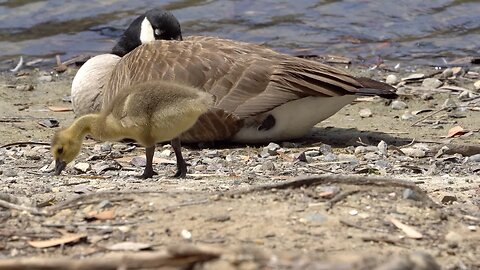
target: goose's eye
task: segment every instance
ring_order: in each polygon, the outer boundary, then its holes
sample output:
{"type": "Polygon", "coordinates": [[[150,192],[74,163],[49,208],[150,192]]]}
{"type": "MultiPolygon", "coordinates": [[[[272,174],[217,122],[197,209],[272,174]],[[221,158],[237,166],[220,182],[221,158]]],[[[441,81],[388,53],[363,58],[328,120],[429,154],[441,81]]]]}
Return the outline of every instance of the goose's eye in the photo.
{"type": "Polygon", "coordinates": [[[59,147],[57,150],[57,154],[60,155],[63,153],[63,147],[59,147]]]}
{"type": "Polygon", "coordinates": [[[159,36],[164,32],[159,29],[155,29],[154,32],[155,36],[159,36]]]}

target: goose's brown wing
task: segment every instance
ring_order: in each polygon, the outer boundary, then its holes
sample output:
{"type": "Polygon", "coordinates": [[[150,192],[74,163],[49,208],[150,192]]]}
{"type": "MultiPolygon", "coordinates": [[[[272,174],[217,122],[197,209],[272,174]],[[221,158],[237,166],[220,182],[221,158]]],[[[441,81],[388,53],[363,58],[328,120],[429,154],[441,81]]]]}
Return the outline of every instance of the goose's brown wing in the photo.
{"type": "Polygon", "coordinates": [[[115,68],[104,97],[104,105],[109,103],[114,96],[124,87],[134,83],[150,80],[173,80],[203,89],[214,95],[216,99],[214,110],[203,116],[190,132],[192,137],[206,135],[202,140],[216,140],[227,139],[238,131],[244,119],[272,109],[289,101],[308,96],[322,96],[326,97],[357,93],[363,86],[359,80],[340,70],[315,62],[278,53],[260,46],[228,40],[204,37],[180,42],[172,41],[159,41],[149,44],[142,45],[122,58],[115,68]]]}

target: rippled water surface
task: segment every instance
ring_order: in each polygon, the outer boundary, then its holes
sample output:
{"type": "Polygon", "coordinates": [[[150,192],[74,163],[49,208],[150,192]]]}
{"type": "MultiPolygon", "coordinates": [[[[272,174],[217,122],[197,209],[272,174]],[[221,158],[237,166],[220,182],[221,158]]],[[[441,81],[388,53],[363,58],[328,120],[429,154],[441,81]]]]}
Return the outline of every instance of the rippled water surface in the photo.
{"type": "Polygon", "coordinates": [[[333,54],[370,59],[377,58],[415,63],[440,63],[445,59],[476,55],[480,50],[480,0],[435,0],[429,1],[407,0],[384,1],[370,0],[182,0],[151,1],[125,0],[71,0],[67,1],[53,0],[0,0],[0,60],[10,59],[19,55],[44,57],[59,54],[66,58],[83,53],[99,53],[109,51],[116,39],[135,16],[153,7],[163,7],[172,11],[182,24],[184,35],[211,35],[264,44],[284,52],[294,53],[333,54]]]}

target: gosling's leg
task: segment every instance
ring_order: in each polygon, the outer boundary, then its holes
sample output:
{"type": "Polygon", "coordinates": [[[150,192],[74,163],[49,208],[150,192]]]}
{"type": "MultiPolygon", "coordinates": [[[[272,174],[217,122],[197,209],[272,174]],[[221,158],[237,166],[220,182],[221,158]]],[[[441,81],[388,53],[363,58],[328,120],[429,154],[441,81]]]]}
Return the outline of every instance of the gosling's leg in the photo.
{"type": "Polygon", "coordinates": [[[152,178],[154,174],[155,175],[157,174],[153,169],[153,158],[155,150],[155,144],[154,146],[148,147],[145,148],[146,158],[146,166],[144,171],[142,175],[138,176],[143,179],[152,178]]]}
{"type": "Polygon", "coordinates": [[[179,178],[185,178],[186,176],[187,170],[187,166],[185,161],[183,158],[181,151],[181,142],[179,138],[174,138],[176,139],[171,140],[171,145],[173,148],[174,152],[176,156],[177,164],[177,171],[174,177],[179,178]]]}

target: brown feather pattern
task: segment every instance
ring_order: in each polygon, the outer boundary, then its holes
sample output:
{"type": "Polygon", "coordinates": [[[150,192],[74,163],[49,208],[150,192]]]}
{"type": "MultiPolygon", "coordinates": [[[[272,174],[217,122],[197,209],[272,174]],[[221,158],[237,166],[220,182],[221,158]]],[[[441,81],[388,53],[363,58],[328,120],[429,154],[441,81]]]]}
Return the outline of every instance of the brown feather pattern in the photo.
{"type": "MultiPolygon", "coordinates": [[[[308,96],[322,96],[329,97],[349,94],[354,95],[365,84],[369,84],[368,80],[360,80],[338,69],[316,62],[279,53],[257,45],[218,38],[197,36],[188,38],[183,41],[158,41],[140,46],[122,58],[115,68],[107,86],[108,92],[104,96],[104,106],[110,102],[123,87],[140,82],[151,80],[172,80],[205,90],[216,97],[215,107],[199,119],[195,126],[182,136],[183,141],[201,141],[224,140],[232,136],[242,127],[244,119],[270,110],[287,102],[308,96]]],[[[379,93],[391,91],[384,83],[370,84],[379,89],[379,93]]]]}

